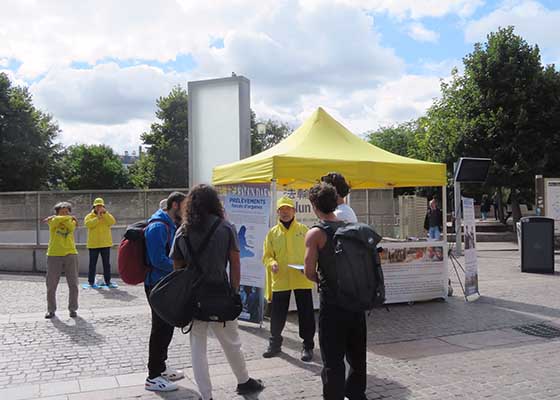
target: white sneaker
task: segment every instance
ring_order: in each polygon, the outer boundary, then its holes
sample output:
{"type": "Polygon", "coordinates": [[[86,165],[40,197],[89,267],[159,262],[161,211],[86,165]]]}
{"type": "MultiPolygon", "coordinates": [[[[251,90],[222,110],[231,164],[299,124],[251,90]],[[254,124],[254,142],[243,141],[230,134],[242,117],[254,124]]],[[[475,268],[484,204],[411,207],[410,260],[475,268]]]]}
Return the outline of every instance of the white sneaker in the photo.
{"type": "Polygon", "coordinates": [[[163,372],[162,371],[161,376],[170,381],[174,381],[179,380],[184,378],[184,372],[181,370],[176,370],[168,368],[163,372]]]}
{"type": "Polygon", "coordinates": [[[146,378],[145,385],[145,389],[151,391],[166,392],[178,390],[178,386],[174,383],[161,376],[159,376],[153,379],[146,378]]]}

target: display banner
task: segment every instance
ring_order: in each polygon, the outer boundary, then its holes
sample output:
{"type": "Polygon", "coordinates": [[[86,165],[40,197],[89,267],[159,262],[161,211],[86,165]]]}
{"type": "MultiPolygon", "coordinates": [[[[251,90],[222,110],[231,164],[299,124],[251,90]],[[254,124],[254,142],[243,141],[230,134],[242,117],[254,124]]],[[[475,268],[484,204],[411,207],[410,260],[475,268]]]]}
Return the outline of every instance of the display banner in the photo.
{"type": "Polygon", "coordinates": [[[240,250],[241,262],[241,279],[240,294],[243,304],[243,310],[239,319],[257,323],[261,323],[263,319],[265,272],[262,262],[264,239],[269,229],[270,201],[270,184],[244,184],[242,185],[230,185],[218,187],[223,202],[227,220],[234,224],[237,232],[240,250]]]}
{"type": "Polygon", "coordinates": [[[443,242],[382,242],[383,251],[380,255],[384,277],[386,294],[386,304],[427,300],[447,297],[448,285],[447,260],[447,252],[443,250],[447,247],[447,243],[443,242]]]}
{"type": "Polygon", "coordinates": [[[554,226],[555,233],[556,235],[560,234],[560,179],[556,178],[547,178],[544,185],[545,187],[545,216],[551,218],[555,219],[554,226]]]}
{"type": "Polygon", "coordinates": [[[474,207],[474,202],[472,198],[468,198],[462,197],[463,209],[463,226],[464,248],[465,270],[465,296],[479,293],[478,284],[478,271],[476,245],[476,231],[474,207]]]}

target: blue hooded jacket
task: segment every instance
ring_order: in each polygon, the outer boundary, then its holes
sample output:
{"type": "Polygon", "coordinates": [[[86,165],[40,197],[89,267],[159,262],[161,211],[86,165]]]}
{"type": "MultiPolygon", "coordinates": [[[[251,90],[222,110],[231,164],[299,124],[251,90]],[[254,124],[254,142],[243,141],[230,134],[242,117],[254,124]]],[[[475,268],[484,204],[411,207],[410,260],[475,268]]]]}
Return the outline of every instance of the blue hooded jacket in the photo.
{"type": "Polygon", "coordinates": [[[148,222],[156,219],[166,222],[158,222],[148,225],[144,233],[146,245],[146,256],[148,264],[151,266],[151,271],[146,275],[145,286],[153,286],[161,279],[168,274],[173,271],[173,260],[168,256],[176,231],[176,225],[164,210],[159,209],[149,218],[148,222]],[[165,227],[168,225],[169,230],[165,227]]]}

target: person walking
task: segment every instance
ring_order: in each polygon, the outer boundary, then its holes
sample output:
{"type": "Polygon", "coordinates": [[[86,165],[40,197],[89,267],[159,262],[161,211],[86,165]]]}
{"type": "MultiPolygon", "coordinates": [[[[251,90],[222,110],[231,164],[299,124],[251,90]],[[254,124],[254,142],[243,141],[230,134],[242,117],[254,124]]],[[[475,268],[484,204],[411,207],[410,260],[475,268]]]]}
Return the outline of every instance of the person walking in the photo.
{"type": "Polygon", "coordinates": [[[492,203],[490,199],[489,198],[488,194],[483,194],[480,207],[481,215],[483,221],[487,220],[488,216],[488,214],[490,211],[492,203]]]}
{"type": "Polygon", "coordinates": [[[77,219],[71,213],[71,204],[67,202],[59,202],[54,207],[55,215],[49,216],[43,220],[49,225],[49,240],[47,252],[47,272],[46,276],[47,296],[47,311],[45,318],[50,319],[54,317],[57,308],[56,299],[56,292],[62,271],[65,275],[69,290],[69,295],[68,308],[70,317],[74,318],[77,317],[78,303],[78,270],[79,266],[78,261],[78,253],[75,245],[74,236],[74,232],[77,225],[77,219]]]}
{"type": "Polygon", "coordinates": [[[305,238],[308,228],[296,220],[296,213],[294,201],[287,197],[282,197],[277,202],[278,223],[266,234],[263,249],[263,263],[268,272],[266,277],[271,277],[271,287],[272,293],[270,330],[271,334],[267,350],[263,354],[263,358],[270,358],[280,354],[283,339],[282,332],[285,326],[289,308],[291,293],[294,292],[298,313],[299,335],[303,342],[303,347],[301,353],[301,360],[307,362],[311,361],[313,357],[315,326],[315,320],[312,295],[313,282],[307,279],[303,273],[289,265],[303,265],[305,249],[305,238]]]}
{"type": "Polygon", "coordinates": [[[111,281],[110,251],[113,244],[111,230],[111,228],[116,222],[115,218],[106,210],[103,198],[96,198],[93,203],[91,212],[87,214],[83,221],[87,229],[87,247],[89,251],[89,260],[88,283],[85,287],[97,289],[100,286],[95,281],[97,262],[100,254],[102,260],[104,281],[105,285],[110,288],[117,288],[118,286],[111,281]]]}
{"type": "Polygon", "coordinates": [[[310,229],[306,234],[305,243],[306,248],[304,266],[304,272],[308,279],[319,284],[320,301],[319,318],[319,340],[323,364],[321,375],[323,386],[323,398],[327,400],[342,400],[346,397],[351,400],[366,400],[365,392],[367,375],[366,360],[366,351],[367,329],[364,311],[349,311],[338,304],[336,298],[336,276],[332,276],[336,268],[335,252],[332,234],[339,228],[347,223],[338,219],[334,212],[337,206],[337,193],[334,187],[323,182],[312,187],[309,192],[309,197],[313,210],[320,221],[319,225],[310,229]],[[345,367],[345,357],[350,367],[347,377],[345,367]]]}
{"type": "MultiPolygon", "coordinates": [[[[203,240],[214,226],[215,230],[209,239],[205,251],[198,255],[198,263],[205,275],[205,283],[221,285],[227,278],[226,268],[229,263],[229,283],[234,290],[238,292],[240,284],[240,250],[235,227],[224,219],[224,211],[217,193],[213,187],[204,184],[195,186],[188,194],[186,202],[183,206],[183,223],[177,232],[171,254],[175,269],[191,267],[192,257],[186,242],[187,237],[193,249],[199,248],[203,240]]],[[[196,383],[203,400],[212,399],[212,385],[209,372],[207,349],[208,329],[212,332],[219,342],[238,383],[236,390],[238,394],[243,395],[261,391],[264,387],[261,381],[249,377],[240,341],[237,320],[224,322],[211,322],[199,320],[195,317],[190,334],[190,344],[193,372],[196,383]]]]}
{"type": "MultiPolygon", "coordinates": [[[[186,195],[179,192],[173,192],[168,196],[166,209],[159,209],[148,219],[149,223],[144,232],[146,247],[146,259],[150,267],[144,282],[146,295],[148,299],[153,288],[159,281],[173,270],[173,260],[168,256],[176,230],[176,226],[181,220],[181,208],[186,202],[186,195]]],[[[151,309],[151,329],[149,342],[148,373],[145,383],[145,390],[163,392],[178,390],[177,385],[172,381],[184,378],[184,371],[171,369],[166,366],[168,356],[168,349],[174,333],[174,327],[161,319],[153,309],[151,309]]]]}
{"type": "Polygon", "coordinates": [[[439,241],[441,238],[441,233],[443,229],[443,217],[441,209],[439,209],[438,204],[435,198],[430,201],[428,210],[425,217],[424,224],[424,229],[428,232],[428,236],[429,240],[434,240],[439,241]]]}

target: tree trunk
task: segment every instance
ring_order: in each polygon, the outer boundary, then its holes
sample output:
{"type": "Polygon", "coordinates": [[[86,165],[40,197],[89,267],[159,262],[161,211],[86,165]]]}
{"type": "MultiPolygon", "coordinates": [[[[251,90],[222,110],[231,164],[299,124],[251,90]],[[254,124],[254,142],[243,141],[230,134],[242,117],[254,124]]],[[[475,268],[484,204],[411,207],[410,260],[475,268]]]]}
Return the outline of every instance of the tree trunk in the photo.
{"type": "Polygon", "coordinates": [[[498,187],[497,189],[498,193],[498,217],[500,221],[502,224],[506,224],[506,219],[505,219],[503,203],[502,198],[502,187],[498,187]]]}
{"type": "Polygon", "coordinates": [[[512,215],[514,226],[515,226],[522,216],[516,189],[512,189],[511,196],[511,201],[512,215]]]}

